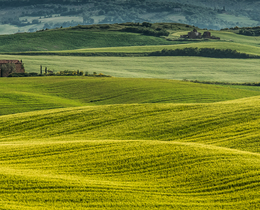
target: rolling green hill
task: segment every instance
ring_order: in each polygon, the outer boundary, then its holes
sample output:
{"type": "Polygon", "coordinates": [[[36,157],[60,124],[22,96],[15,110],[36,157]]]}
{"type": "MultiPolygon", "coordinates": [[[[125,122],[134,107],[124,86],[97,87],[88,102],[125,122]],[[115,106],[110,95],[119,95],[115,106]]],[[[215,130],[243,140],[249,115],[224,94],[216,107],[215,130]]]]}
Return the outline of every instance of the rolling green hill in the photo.
{"type": "Polygon", "coordinates": [[[0,94],[0,107],[1,105],[0,115],[24,112],[36,110],[44,110],[58,108],[73,107],[91,105],[122,104],[145,103],[194,103],[192,102],[204,103],[231,100],[235,99],[253,96],[260,95],[260,91],[248,90],[242,90],[235,88],[214,86],[210,85],[196,84],[188,82],[166,80],[154,79],[138,79],[116,78],[102,78],[80,77],[40,77],[36,78],[6,78],[0,81],[0,86],[2,90],[0,94]]]}
{"type": "MultiPolygon", "coordinates": [[[[183,24],[176,24],[158,23],[152,25],[151,29],[163,28],[168,30],[171,33],[167,39],[158,37],[142,35],[137,33],[123,32],[121,30],[127,27],[132,27],[125,25],[107,25],[79,26],[77,27],[42,31],[31,33],[21,33],[10,35],[0,35],[0,47],[1,53],[23,53],[21,52],[36,54],[34,53],[43,54],[54,53],[61,54],[72,54],[92,52],[142,53],[156,51],[162,49],[164,47],[172,49],[187,47],[205,47],[237,50],[241,52],[252,54],[259,54],[258,51],[259,44],[257,38],[238,34],[228,31],[211,31],[213,35],[221,38],[221,40],[185,40],[179,39],[180,35],[186,34],[195,27],[189,26],[187,27],[183,24]],[[223,41],[225,42],[225,46],[223,48],[223,41]],[[124,46],[131,46],[130,48],[124,46]],[[138,47],[132,47],[133,46],[140,46],[138,47]],[[116,47],[122,47],[117,49],[116,47]]],[[[206,30],[198,30],[202,33],[206,30]]]]}
{"type": "Polygon", "coordinates": [[[259,173],[259,155],[197,144],[150,141],[68,141],[61,141],[43,142],[39,144],[31,143],[15,144],[7,146],[1,146],[0,166],[1,172],[1,207],[5,209],[102,209],[217,209],[257,209],[259,205],[259,185],[258,181],[259,173]]]}
{"type": "Polygon", "coordinates": [[[257,139],[259,136],[259,96],[255,96],[251,98],[246,98],[223,102],[210,103],[172,104],[161,103],[149,104],[134,104],[110,105],[79,107],[31,112],[11,115],[1,116],[1,132],[0,137],[2,142],[22,140],[27,138],[32,140],[43,139],[49,140],[54,139],[83,140],[81,139],[96,140],[108,139],[115,140],[160,140],[190,142],[195,142],[210,145],[222,146],[223,147],[258,153],[257,139]]]}
{"type": "MultiPolygon", "coordinates": [[[[228,49],[235,50],[242,53],[259,56],[259,46],[257,38],[234,33],[230,31],[211,31],[213,35],[221,38],[221,40],[187,40],[179,39],[180,35],[186,34],[188,33],[187,28],[182,24],[161,24],[152,24],[152,28],[165,28],[171,32],[170,36],[167,39],[158,37],[149,36],[133,33],[121,32],[122,28],[129,27],[124,25],[105,25],[81,26],[70,28],[44,31],[33,33],[26,33],[0,36],[0,48],[2,54],[29,55],[55,55],[78,56],[143,56],[153,52],[165,49],[202,48],[228,49]],[[174,27],[180,27],[179,29],[174,27]]],[[[199,30],[202,33],[206,30],[199,30]]],[[[194,29],[190,25],[190,30],[194,29]]]]}
{"type": "MultiPolygon", "coordinates": [[[[212,31],[213,35],[221,37],[221,41],[203,40],[167,41],[167,39],[117,31],[59,29],[27,34],[18,34],[10,36],[0,36],[0,48],[3,53],[29,53],[33,55],[0,55],[0,59],[22,59],[27,72],[39,72],[40,65],[54,71],[75,70],[103,73],[114,77],[68,76],[50,76],[15,78],[0,78],[0,210],[22,210],[125,209],[183,209],[187,210],[222,209],[259,209],[260,193],[259,175],[260,167],[260,150],[259,146],[260,128],[260,88],[254,86],[228,85],[212,85],[188,82],[184,79],[191,80],[229,82],[259,82],[259,59],[223,59],[199,57],[161,56],[142,57],[141,53],[158,51],[165,48],[172,49],[191,47],[205,48],[230,49],[249,54],[258,55],[258,40],[253,37],[244,36],[227,31],[212,31]],[[136,53],[141,57],[73,56],[82,53],[136,53]],[[54,53],[62,55],[37,55],[34,51],[41,53],[54,53]]],[[[174,39],[188,30],[171,31],[170,39],[174,39]]]]}
{"type": "Polygon", "coordinates": [[[165,45],[170,44],[168,41],[162,38],[150,36],[145,36],[138,34],[113,31],[88,30],[84,31],[80,30],[68,30],[62,29],[58,30],[54,30],[31,33],[21,33],[10,35],[0,35],[0,52],[11,52],[34,51],[43,51],[64,50],[86,48],[106,47],[117,46],[149,45],[153,45],[156,44],[161,45],[165,45]]]}
{"type": "Polygon", "coordinates": [[[75,208],[102,209],[198,209],[259,209],[259,149],[258,145],[259,131],[259,96],[248,99],[241,99],[233,101],[208,104],[155,104],[111,105],[49,110],[9,115],[0,117],[0,148],[1,206],[5,209],[71,209],[75,208]]]}

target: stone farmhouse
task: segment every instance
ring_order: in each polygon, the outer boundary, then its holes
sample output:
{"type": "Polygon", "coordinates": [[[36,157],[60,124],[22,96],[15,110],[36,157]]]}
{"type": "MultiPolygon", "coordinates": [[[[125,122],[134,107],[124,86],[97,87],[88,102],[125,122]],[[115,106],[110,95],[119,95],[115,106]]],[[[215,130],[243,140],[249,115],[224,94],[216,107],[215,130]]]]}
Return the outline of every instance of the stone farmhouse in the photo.
{"type": "Polygon", "coordinates": [[[211,36],[211,32],[207,31],[203,33],[203,35],[195,29],[194,30],[188,33],[188,35],[181,35],[180,38],[184,38],[195,39],[203,39],[201,38],[210,39],[220,39],[219,37],[211,36]]]}
{"type": "Polygon", "coordinates": [[[25,73],[24,67],[22,61],[21,59],[21,61],[17,60],[0,60],[0,77],[7,77],[12,73],[25,73]],[[15,65],[15,69],[12,69],[10,66],[14,65],[13,64],[15,65]]]}

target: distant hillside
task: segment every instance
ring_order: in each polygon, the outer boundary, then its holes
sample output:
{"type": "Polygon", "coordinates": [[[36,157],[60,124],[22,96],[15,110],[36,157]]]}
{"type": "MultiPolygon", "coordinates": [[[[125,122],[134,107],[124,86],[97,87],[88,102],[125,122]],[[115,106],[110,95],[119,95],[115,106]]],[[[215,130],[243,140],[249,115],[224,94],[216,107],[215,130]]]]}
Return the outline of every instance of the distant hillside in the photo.
{"type": "Polygon", "coordinates": [[[140,34],[115,31],[111,31],[99,29],[97,30],[62,30],[44,31],[33,33],[27,33],[17,34],[6,36],[0,36],[0,52],[29,51],[33,51],[64,50],[84,48],[109,47],[115,46],[152,45],[157,44],[161,45],[171,44],[166,40],[158,37],[148,36],[143,36],[140,34]]]}
{"type": "MultiPolygon", "coordinates": [[[[10,35],[0,35],[0,48],[1,54],[36,55],[52,55],[75,56],[140,56],[159,55],[153,52],[165,50],[174,50],[188,48],[208,48],[217,53],[223,54],[224,57],[241,58],[255,57],[260,55],[259,50],[259,44],[258,39],[254,37],[260,32],[259,27],[251,28],[253,27],[242,28],[236,27],[219,31],[211,30],[210,34],[220,39],[213,39],[205,38],[197,39],[181,38],[179,37],[195,29],[202,34],[207,30],[203,30],[196,27],[185,24],[173,23],[151,23],[145,22],[143,23],[102,24],[86,25],[79,25],[74,27],[54,29],[42,30],[31,33],[21,33],[10,35]],[[218,50],[235,51],[227,56],[218,50]],[[238,55],[242,53],[247,55],[238,55]],[[251,35],[248,36],[249,31],[251,35]]],[[[184,54],[178,53],[176,55],[185,55],[196,56],[197,54],[188,53],[184,54]]],[[[219,57],[211,53],[211,57],[219,57]]]]}
{"type": "Polygon", "coordinates": [[[51,30],[42,30],[32,33],[21,33],[9,35],[0,35],[0,52],[13,52],[36,51],[52,51],[69,50],[85,48],[113,47],[122,46],[133,46],[156,45],[166,45],[193,42],[191,41],[169,42],[164,38],[164,33],[166,33],[166,38],[170,32],[168,31],[178,31],[193,30],[195,27],[184,24],[168,23],[154,23],[156,24],[145,23],[141,24],[137,23],[123,23],[121,24],[107,24],[85,25],[81,25],[73,27],[53,29],[51,30]],[[143,26],[147,24],[149,26],[143,26]]]}
{"type": "Polygon", "coordinates": [[[41,1],[31,0],[25,1],[12,0],[14,1],[0,0],[0,34],[23,32],[32,32],[40,29],[75,26],[79,24],[97,24],[112,23],[135,22],[176,22],[193,25],[197,26],[201,28],[218,29],[237,26],[254,26],[259,25],[260,17],[258,9],[259,7],[258,2],[246,1],[200,1],[202,0],[192,1],[173,0],[165,1],[143,0],[126,1],[112,0],[114,1],[77,0],[79,1],[67,0],[62,1],[60,0],[51,1],[49,0],[41,1]]]}

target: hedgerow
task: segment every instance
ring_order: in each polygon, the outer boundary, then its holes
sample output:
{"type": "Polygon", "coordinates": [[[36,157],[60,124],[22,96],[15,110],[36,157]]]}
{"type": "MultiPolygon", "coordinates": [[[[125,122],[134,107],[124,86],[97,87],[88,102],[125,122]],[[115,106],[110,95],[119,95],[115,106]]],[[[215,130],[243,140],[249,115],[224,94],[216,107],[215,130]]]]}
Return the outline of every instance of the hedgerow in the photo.
{"type": "Polygon", "coordinates": [[[148,55],[153,56],[201,56],[205,57],[224,58],[259,58],[259,56],[246,54],[247,53],[241,53],[235,50],[229,49],[224,49],[206,48],[186,48],[182,49],[164,49],[160,51],[153,52],[148,55]]]}

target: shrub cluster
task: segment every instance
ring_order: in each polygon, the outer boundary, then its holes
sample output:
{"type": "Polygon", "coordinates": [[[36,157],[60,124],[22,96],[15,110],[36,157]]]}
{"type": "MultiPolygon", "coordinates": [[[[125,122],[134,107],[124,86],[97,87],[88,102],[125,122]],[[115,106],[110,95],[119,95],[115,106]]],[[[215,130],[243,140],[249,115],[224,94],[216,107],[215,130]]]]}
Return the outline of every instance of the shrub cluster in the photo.
{"type": "Polygon", "coordinates": [[[260,28],[256,28],[258,29],[241,29],[239,30],[239,34],[250,36],[260,36],[260,28]]]}
{"type": "Polygon", "coordinates": [[[61,71],[55,74],[57,76],[85,76],[100,77],[112,77],[108,75],[105,75],[102,73],[97,74],[96,72],[93,72],[93,74],[90,74],[87,72],[84,73],[83,71],[78,71],[80,70],[75,71],[65,70],[66,71],[61,71]]]}
{"type": "Polygon", "coordinates": [[[83,76],[83,71],[78,71],[80,70],[75,71],[67,70],[63,70],[65,71],[61,71],[53,75],[60,76],[83,76]]]}
{"type": "Polygon", "coordinates": [[[9,75],[7,76],[10,77],[28,77],[37,76],[41,76],[37,73],[33,72],[29,73],[12,73],[9,75]]]}
{"type": "Polygon", "coordinates": [[[137,27],[127,27],[123,29],[122,30],[122,31],[136,33],[140,33],[144,35],[160,37],[161,36],[168,36],[170,34],[167,30],[160,28],[152,29],[154,28],[146,27],[139,26],[137,27]]]}
{"type": "Polygon", "coordinates": [[[252,36],[260,36],[260,26],[252,27],[246,27],[240,28],[236,26],[237,27],[231,28],[225,28],[220,30],[238,30],[238,33],[243,35],[252,36]]]}
{"type": "Polygon", "coordinates": [[[224,58],[254,58],[259,56],[250,55],[245,53],[242,53],[235,51],[237,50],[225,49],[205,48],[204,48],[186,48],[182,49],[177,49],[173,50],[169,49],[163,49],[162,51],[158,51],[150,53],[149,55],[152,56],[201,56],[205,57],[224,58]]]}
{"type": "Polygon", "coordinates": [[[250,83],[249,82],[245,83],[238,83],[226,82],[210,81],[204,81],[194,80],[190,80],[184,79],[183,81],[196,83],[209,84],[225,85],[236,85],[251,86],[260,86],[260,82],[256,82],[250,83]]]}
{"type": "Polygon", "coordinates": [[[13,73],[8,76],[9,77],[24,77],[41,76],[81,76],[98,77],[110,77],[112,76],[106,75],[102,73],[97,74],[96,72],[93,72],[93,74],[89,74],[88,72],[78,71],[80,70],[74,71],[69,70],[65,70],[57,73],[53,73],[52,71],[48,71],[48,73],[40,74],[34,72],[28,73],[13,73]]]}

